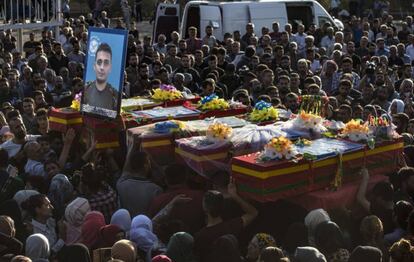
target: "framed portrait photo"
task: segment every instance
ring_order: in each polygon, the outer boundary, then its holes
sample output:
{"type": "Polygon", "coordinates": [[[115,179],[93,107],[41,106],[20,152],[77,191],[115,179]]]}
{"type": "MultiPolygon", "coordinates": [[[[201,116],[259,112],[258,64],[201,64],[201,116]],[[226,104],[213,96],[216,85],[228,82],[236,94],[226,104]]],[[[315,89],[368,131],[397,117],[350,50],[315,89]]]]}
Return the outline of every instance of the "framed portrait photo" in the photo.
{"type": "Polygon", "coordinates": [[[80,112],[100,117],[114,119],[120,114],[121,101],[123,92],[124,74],[126,52],[128,31],[113,29],[89,27],[88,44],[87,54],[85,64],[85,72],[84,76],[85,88],[82,96],[80,112]]]}

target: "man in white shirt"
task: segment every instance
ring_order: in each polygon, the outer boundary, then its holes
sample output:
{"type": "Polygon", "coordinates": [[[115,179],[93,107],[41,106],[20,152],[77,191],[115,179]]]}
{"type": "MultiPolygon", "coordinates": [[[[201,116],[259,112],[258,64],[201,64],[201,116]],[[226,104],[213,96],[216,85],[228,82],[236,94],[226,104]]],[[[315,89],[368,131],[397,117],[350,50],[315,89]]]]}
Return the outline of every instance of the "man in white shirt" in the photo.
{"type": "Polygon", "coordinates": [[[14,137],[13,139],[7,141],[0,145],[0,148],[2,148],[8,152],[9,158],[14,157],[20,150],[22,145],[27,141],[33,141],[40,136],[31,135],[27,135],[26,129],[23,123],[23,121],[21,115],[16,111],[12,111],[7,115],[9,119],[8,122],[11,133],[15,136],[14,137]]]}
{"type": "Polygon", "coordinates": [[[326,50],[330,50],[334,44],[335,43],[334,34],[334,28],[332,27],[328,27],[326,31],[327,33],[328,34],[323,37],[322,37],[320,45],[326,49],[326,50]]]}
{"type": "Polygon", "coordinates": [[[34,141],[29,141],[24,147],[24,151],[28,158],[27,162],[25,166],[25,173],[29,175],[30,176],[41,176],[45,178],[47,177],[46,172],[45,172],[43,163],[41,161],[43,157],[41,153],[41,146],[38,142],[34,141]]]}
{"type": "Polygon", "coordinates": [[[302,53],[303,52],[305,47],[305,43],[306,33],[304,33],[305,29],[305,26],[303,24],[299,24],[301,25],[298,25],[298,30],[296,34],[294,34],[294,39],[298,46],[298,53],[302,53]]]}
{"type": "Polygon", "coordinates": [[[412,62],[414,59],[414,36],[412,33],[411,35],[412,43],[406,47],[406,53],[410,58],[412,62]]]}

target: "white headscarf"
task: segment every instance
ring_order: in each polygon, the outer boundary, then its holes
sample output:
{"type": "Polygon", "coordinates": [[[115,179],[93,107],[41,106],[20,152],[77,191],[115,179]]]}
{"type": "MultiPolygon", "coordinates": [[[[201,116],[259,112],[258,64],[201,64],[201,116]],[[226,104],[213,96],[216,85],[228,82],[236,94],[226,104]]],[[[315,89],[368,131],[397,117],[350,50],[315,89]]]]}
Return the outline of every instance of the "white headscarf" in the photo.
{"type": "Polygon", "coordinates": [[[405,104],[402,100],[398,99],[393,99],[388,109],[388,113],[390,117],[392,117],[391,108],[394,103],[396,103],[397,107],[397,112],[395,113],[403,113],[404,111],[405,104]]]}
{"type": "Polygon", "coordinates": [[[25,252],[26,256],[33,260],[42,259],[48,259],[50,254],[50,249],[48,239],[42,234],[32,234],[27,238],[26,243],[25,252]]]}
{"type": "Polygon", "coordinates": [[[65,219],[67,223],[67,233],[66,244],[72,244],[80,241],[81,233],[81,226],[87,213],[91,210],[90,205],[87,199],[78,197],[68,204],[65,211],[65,219]]]}
{"type": "Polygon", "coordinates": [[[323,209],[316,209],[309,212],[304,221],[305,226],[308,228],[308,232],[309,244],[314,245],[314,233],[316,228],[319,224],[323,222],[330,221],[330,218],[328,213],[323,209]]]}

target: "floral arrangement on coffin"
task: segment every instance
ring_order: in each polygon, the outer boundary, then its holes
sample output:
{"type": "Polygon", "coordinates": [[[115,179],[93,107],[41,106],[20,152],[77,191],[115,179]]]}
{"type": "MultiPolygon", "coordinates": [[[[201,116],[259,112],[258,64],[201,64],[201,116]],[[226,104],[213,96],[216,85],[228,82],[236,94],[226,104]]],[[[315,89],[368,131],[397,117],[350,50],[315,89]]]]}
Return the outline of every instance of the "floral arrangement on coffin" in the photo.
{"type": "Polygon", "coordinates": [[[80,111],[80,107],[82,94],[80,93],[79,93],[75,95],[75,97],[72,101],[70,108],[71,108],[76,111],[80,111]]]}
{"type": "Polygon", "coordinates": [[[154,132],[157,133],[164,134],[180,132],[184,130],[185,126],[186,126],[184,122],[176,120],[169,120],[171,121],[160,122],[155,124],[154,128],[154,132]]]}
{"type": "Polygon", "coordinates": [[[260,155],[259,158],[260,160],[265,161],[275,160],[288,159],[286,160],[294,159],[298,154],[295,147],[291,141],[282,135],[281,137],[273,138],[265,145],[264,150],[260,155]]]}
{"type": "Polygon", "coordinates": [[[223,99],[218,97],[216,94],[212,94],[204,97],[199,101],[198,108],[204,111],[218,110],[222,110],[227,109],[230,107],[229,103],[223,99]]]}
{"type": "Polygon", "coordinates": [[[261,122],[265,121],[276,120],[278,117],[278,112],[271,104],[261,100],[255,104],[255,106],[249,117],[250,120],[256,122],[261,122]]]}
{"type": "Polygon", "coordinates": [[[153,93],[152,98],[155,100],[166,101],[170,101],[180,99],[184,98],[183,97],[182,93],[175,88],[175,86],[162,84],[161,87],[154,90],[154,95],[153,93]]]}
{"type": "Polygon", "coordinates": [[[360,120],[354,120],[354,119],[346,123],[345,127],[342,131],[341,134],[349,139],[354,142],[365,141],[367,141],[371,139],[371,132],[367,123],[362,124],[360,120]]]}
{"type": "Polygon", "coordinates": [[[206,133],[206,137],[208,141],[213,142],[222,141],[228,141],[233,132],[233,129],[229,125],[218,122],[216,122],[208,126],[206,133]]]}
{"type": "Polygon", "coordinates": [[[395,129],[395,125],[394,127],[391,121],[390,121],[385,117],[373,117],[371,114],[368,119],[368,125],[370,130],[374,136],[378,139],[392,139],[394,138],[396,134],[395,129]]]}
{"type": "Polygon", "coordinates": [[[296,117],[293,122],[293,127],[296,129],[302,130],[304,129],[311,130],[314,132],[321,133],[326,131],[326,129],[323,125],[323,119],[321,116],[314,114],[310,113],[306,113],[306,112],[302,110],[296,117]]]}

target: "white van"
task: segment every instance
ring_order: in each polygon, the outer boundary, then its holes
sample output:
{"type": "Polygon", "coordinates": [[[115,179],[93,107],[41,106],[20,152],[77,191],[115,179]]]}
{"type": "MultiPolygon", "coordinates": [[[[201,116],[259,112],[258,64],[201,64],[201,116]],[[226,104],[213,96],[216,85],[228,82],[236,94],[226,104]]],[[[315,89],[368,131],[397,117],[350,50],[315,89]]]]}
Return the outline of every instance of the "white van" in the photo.
{"type": "Polygon", "coordinates": [[[179,4],[162,4],[158,5],[153,33],[153,40],[156,41],[158,34],[165,34],[169,42],[171,31],[178,31],[183,38],[188,38],[188,28],[191,26],[198,28],[198,37],[205,37],[205,28],[208,24],[214,27],[214,36],[221,41],[226,32],[232,33],[234,31],[239,30],[242,35],[245,33],[245,27],[247,23],[252,22],[255,26],[255,33],[261,37],[261,28],[265,26],[272,30],[272,23],[277,20],[280,25],[280,30],[284,30],[284,25],[289,22],[295,29],[298,24],[304,24],[306,28],[313,23],[319,27],[328,22],[342,30],[344,25],[338,20],[333,18],[317,1],[311,0],[260,0],[255,2],[249,1],[225,2],[195,1],[190,1],[185,6],[181,17],[179,4]]]}

